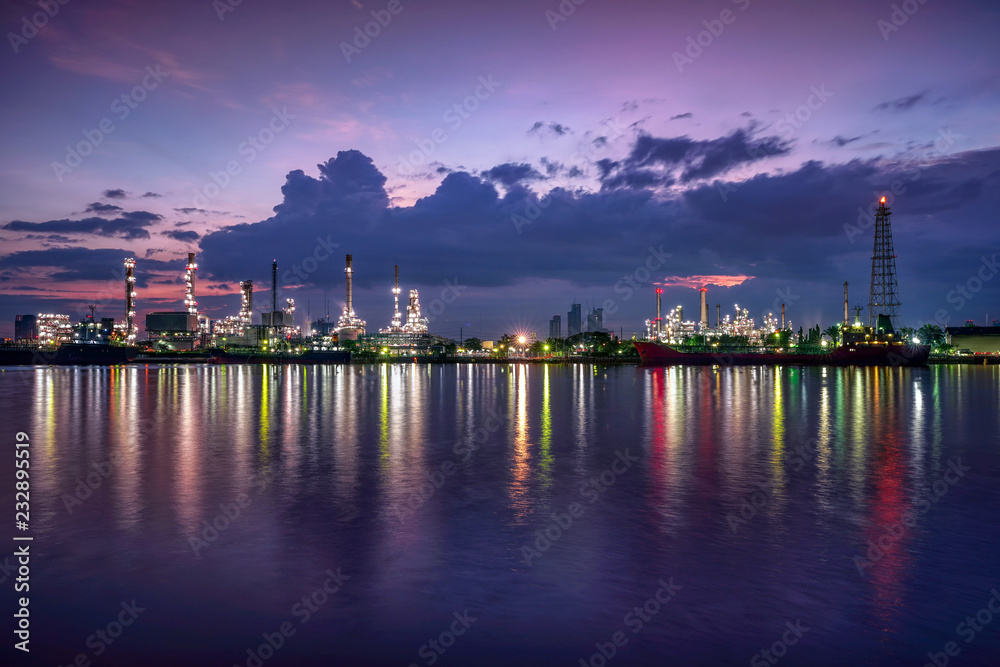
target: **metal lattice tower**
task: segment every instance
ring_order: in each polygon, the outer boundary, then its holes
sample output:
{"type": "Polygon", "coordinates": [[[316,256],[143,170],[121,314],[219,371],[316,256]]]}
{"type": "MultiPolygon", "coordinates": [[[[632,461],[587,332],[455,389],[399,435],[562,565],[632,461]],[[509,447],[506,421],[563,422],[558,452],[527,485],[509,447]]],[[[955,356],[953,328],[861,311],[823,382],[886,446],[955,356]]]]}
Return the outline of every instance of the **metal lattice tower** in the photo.
{"type": "Polygon", "coordinates": [[[894,251],[890,221],[891,212],[885,203],[885,197],[882,197],[876,212],[870,293],[868,308],[868,325],[876,328],[879,314],[889,316],[894,325],[899,324],[900,308],[894,251]]]}

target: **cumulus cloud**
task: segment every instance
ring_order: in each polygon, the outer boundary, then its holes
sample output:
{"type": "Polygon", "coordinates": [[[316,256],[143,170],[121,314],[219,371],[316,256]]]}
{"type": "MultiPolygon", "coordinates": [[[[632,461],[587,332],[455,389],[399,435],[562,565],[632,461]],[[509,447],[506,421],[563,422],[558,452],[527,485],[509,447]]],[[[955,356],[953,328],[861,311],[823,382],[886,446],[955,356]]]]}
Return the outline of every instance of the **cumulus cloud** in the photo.
{"type": "Polygon", "coordinates": [[[198,240],[200,236],[197,232],[193,231],[170,230],[163,232],[163,235],[174,240],[186,242],[193,242],[198,240]]]}
{"type": "Polygon", "coordinates": [[[566,135],[572,132],[570,128],[564,124],[553,122],[536,121],[528,131],[528,134],[534,134],[540,136],[548,135],[558,137],[566,135]]]}
{"type": "Polygon", "coordinates": [[[113,213],[123,211],[122,207],[111,204],[106,204],[98,202],[93,202],[86,207],[85,212],[92,212],[101,214],[108,213],[113,213]]]}
{"type": "Polygon", "coordinates": [[[522,182],[529,181],[543,180],[545,177],[531,166],[530,164],[524,163],[517,164],[513,163],[503,163],[481,173],[486,180],[498,182],[507,187],[510,187],[522,182]]]}
{"type": "Polygon", "coordinates": [[[108,189],[103,192],[103,197],[109,199],[123,199],[127,198],[128,194],[122,189],[108,189]]]}

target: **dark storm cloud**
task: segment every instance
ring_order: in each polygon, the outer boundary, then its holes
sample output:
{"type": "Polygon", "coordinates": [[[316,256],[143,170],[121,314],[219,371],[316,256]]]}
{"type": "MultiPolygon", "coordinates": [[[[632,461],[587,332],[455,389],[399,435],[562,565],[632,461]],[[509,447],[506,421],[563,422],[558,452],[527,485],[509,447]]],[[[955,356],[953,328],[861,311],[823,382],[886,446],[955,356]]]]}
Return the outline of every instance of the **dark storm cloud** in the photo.
{"type": "Polygon", "coordinates": [[[167,237],[178,241],[191,242],[197,241],[201,236],[195,231],[184,231],[172,230],[163,232],[163,235],[167,237]]]}
{"type": "MultiPolygon", "coordinates": [[[[623,172],[632,172],[639,168],[655,166],[662,167],[669,173],[679,170],[679,181],[683,183],[714,177],[725,173],[738,166],[774,156],[784,155],[790,152],[792,143],[776,136],[754,137],[750,128],[737,130],[726,136],[710,140],[694,140],[686,136],[667,138],[658,138],[646,133],[639,134],[628,157],[619,167],[623,172]]],[[[610,178],[608,174],[604,174],[604,179],[610,178]]]]}
{"type": "MultiPolygon", "coordinates": [[[[204,274],[218,280],[267,279],[272,258],[278,258],[280,284],[339,289],[343,283],[343,255],[353,253],[357,289],[386,285],[397,262],[408,285],[440,288],[446,278],[476,288],[516,289],[521,280],[566,280],[567,284],[594,285],[610,294],[613,287],[649,255],[650,247],[672,255],[662,269],[663,276],[757,276],[726,294],[770,309],[776,290],[830,290],[831,313],[836,310],[836,285],[868,276],[871,227],[860,227],[854,238],[844,228],[858,222],[875,196],[898,181],[906,190],[893,203],[897,248],[902,282],[926,278],[944,284],[968,274],[968,256],[949,257],[947,248],[964,246],[988,231],[1000,194],[1000,151],[961,154],[922,165],[858,161],[835,165],[810,162],[791,172],[757,176],[720,190],[721,182],[704,183],[665,196],[657,195],[665,174],[608,160],[595,163],[618,187],[589,192],[557,188],[541,196],[517,182],[501,197],[491,182],[462,171],[447,175],[433,194],[408,207],[389,208],[384,178],[365,155],[347,150],[321,166],[317,178],[295,170],[288,175],[281,202],[268,220],[232,226],[202,237],[199,265],[204,274]],[[942,217],[963,221],[961,231],[942,232],[932,221],[942,217]],[[529,220],[525,213],[533,208],[539,214],[529,220]]],[[[684,165],[689,154],[726,153],[731,137],[729,141],[675,144],[637,140],[625,164],[684,165]]]]}
{"type": "Polygon", "coordinates": [[[887,111],[900,112],[910,110],[925,98],[929,92],[927,89],[923,91],[909,96],[903,97],[881,103],[875,106],[873,110],[880,111],[887,111]]]}
{"type": "MultiPolygon", "coordinates": [[[[76,247],[69,248],[62,247],[42,250],[31,250],[12,253],[0,258],[0,270],[4,271],[37,268],[50,268],[55,270],[47,275],[47,279],[56,282],[70,282],[78,280],[95,281],[106,280],[117,285],[124,276],[123,261],[126,257],[136,257],[135,251],[120,249],[92,249],[76,247]]],[[[138,266],[136,271],[137,283],[141,286],[145,280],[143,271],[162,270],[182,270],[183,262],[169,262],[154,260],[141,260],[141,272],[138,266]]]]}
{"type": "Polygon", "coordinates": [[[84,212],[92,212],[101,214],[106,213],[112,213],[122,211],[122,207],[111,204],[104,204],[99,202],[95,202],[88,205],[84,212]]]}
{"type": "Polygon", "coordinates": [[[482,176],[487,180],[498,182],[507,187],[510,187],[521,182],[543,180],[545,177],[532,167],[530,164],[524,163],[517,164],[513,163],[504,163],[482,172],[482,176]]]}
{"type": "Polygon", "coordinates": [[[108,189],[103,192],[103,197],[109,199],[124,199],[128,196],[126,192],[122,189],[108,189]]]}
{"type": "Polygon", "coordinates": [[[16,220],[6,224],[2,228],[12,231],[54,233],[64,233],[87,234],[118,237],[130,240],[151,238],[147,229],[152,223],[163,219],[160,215],[144,211],[124,212],[118,218],[109,219],[93,217],[78,220],[62,219],[36,223],[16,220]]]}

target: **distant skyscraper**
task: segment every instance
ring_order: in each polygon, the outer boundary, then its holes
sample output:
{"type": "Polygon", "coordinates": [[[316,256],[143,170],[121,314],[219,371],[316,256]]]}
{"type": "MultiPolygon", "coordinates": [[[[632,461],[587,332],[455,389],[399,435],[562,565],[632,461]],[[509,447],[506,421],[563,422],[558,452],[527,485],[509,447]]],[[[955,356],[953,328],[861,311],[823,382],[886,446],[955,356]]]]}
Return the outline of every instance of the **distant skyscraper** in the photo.
{"type": "Polygon", "coordinates": [[[15,342],[20,342],[24,341],[33,342],[37,342],[38,336],[37,317],[31,313],[24,315],[15,315],[15,342]]]}
{"type": "Polygon", "coordinates": [[[582,332],[582,308],[580,303],[574,303],[568,313],[567,326],[567,336],[571,337],[582,332]]]}
{"type": "Polygon", "coordinates": [[[603,308],[596,308],[588,313],[587,320],[587,328],[588,332],[598,332],[603,331],[603,308]]]}
{"type": "Polygon", "coordinates": [[[549,338],[554,338],[556,339],[561,338],[561,315],[554,315],[550,321],[549,326],[549,338]]]}

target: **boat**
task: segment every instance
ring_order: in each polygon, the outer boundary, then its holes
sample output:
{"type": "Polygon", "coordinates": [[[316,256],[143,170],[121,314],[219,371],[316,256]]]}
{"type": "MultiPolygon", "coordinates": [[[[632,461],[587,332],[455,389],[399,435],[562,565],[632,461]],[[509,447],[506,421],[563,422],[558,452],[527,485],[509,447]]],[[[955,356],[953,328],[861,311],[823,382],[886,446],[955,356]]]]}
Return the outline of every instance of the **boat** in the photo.
{"type": "Polygon", "coordinates": [[[122,345],[114,345],[98,343],[64,343],[54,350],[54,354],[50,354],[50,358],[45,358],[40,355],[36,362],[40,364],[67,365],[112,365],[125,364],[134,361],[139,352],[138,347],[122,345]]]}
{"type": "Polygon", "coordinates": [[[312,350],[300,352],[283,351],[269,352],[251,348],[247,349],[212,349],[210,362],[214,364],[336,364],[349,363],[351,359],[351,352],[342,350],[330,350],[326,351],[312,350]]]}
{"type": "Polygon", "coordinates": [[[897,337],[890,324],[880,318],[879,330],[856,323],[852,326],[843,328],[840,342],[831,349],[812,347],[778,349],[761,347],[723,347],[712,345],[674,347],[661,342],[651,341],[634,341],[643,365],[699,364],[704,365],[822,365],[845,366],[918,366],[926,364],[930,354],[930,346],[906,341],[897,337]]]}

